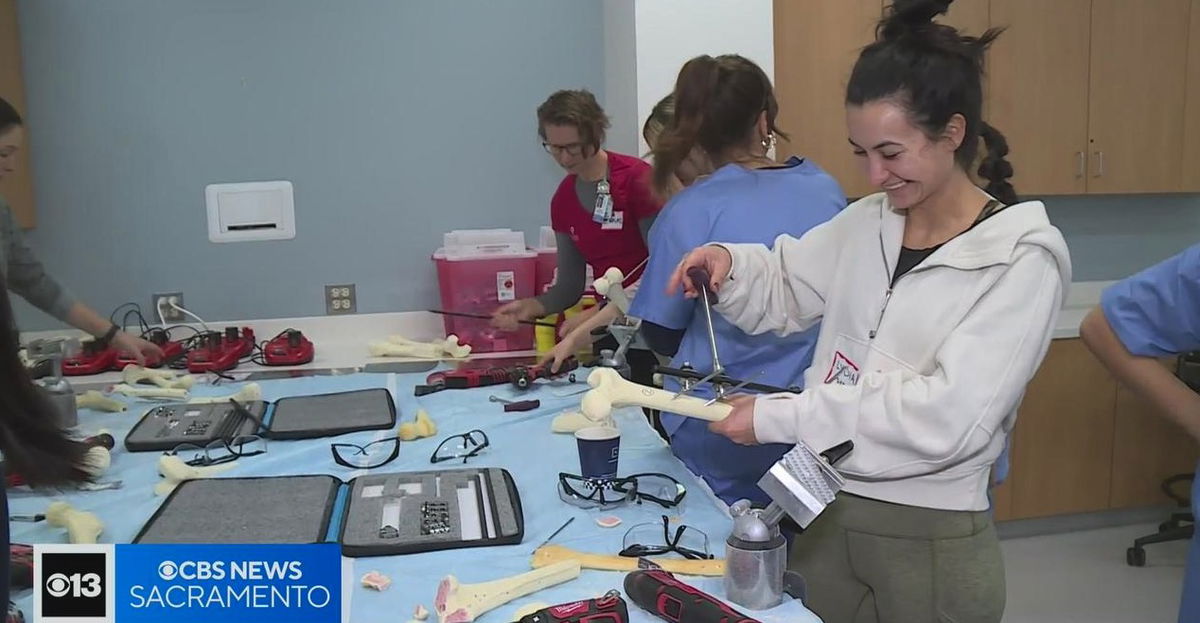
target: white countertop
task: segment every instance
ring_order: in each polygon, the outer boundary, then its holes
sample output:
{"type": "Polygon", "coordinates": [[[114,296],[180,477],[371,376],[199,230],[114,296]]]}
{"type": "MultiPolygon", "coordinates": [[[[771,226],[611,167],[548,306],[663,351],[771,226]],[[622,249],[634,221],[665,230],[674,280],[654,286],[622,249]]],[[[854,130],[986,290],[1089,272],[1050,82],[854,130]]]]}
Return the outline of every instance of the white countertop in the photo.
{"type": "Polygon", "coordinates": [[[1114,282],[1110,281],[1090,281],[1072,283],[1068,292],[1066,301],[1058,317],[1053,335],[1054,339],[1063,339],[1078,338],[1080,324],[1089,311],[1099,303],[1102,291],[1114,282]]]}
{"type": "MultiPolygon", "coordinates": [[[[421,311],[279,319],[212,322],[213,329],[220,330],[227,326],[250,326],[261,339],[266,339],[288,328],[300,329],[316,346],[314,360],[306,365],[270,367],[244,362],[236,368],[235,373],[274,370],[345,368],[361,367],[369,363],[415,361],[419,359],[369,356],[367,347],[370,342],[385,340],[388,336],[398,334],[414,340],[434,340],[444,338],[444,327],[441,316],[421,311]]],[[[1077,282],[1072,284],[1065,304],[1058,317],[1053,335],[1055,339],[1078,338],[1081,319],[1098,303],[1102,290],[1113,282],[1077,282]]],[[[64,335],[83,336],[79,331],[54,330],[22,333],[22,343],[32,339],[64,335]]],[[[73,378],[80,383],[119,383],[120,373],[113,373],[73,378]]],[[[475,358],[527,356],[534,353],[527,352],[483,353],[475,354],[475,358]]]]}

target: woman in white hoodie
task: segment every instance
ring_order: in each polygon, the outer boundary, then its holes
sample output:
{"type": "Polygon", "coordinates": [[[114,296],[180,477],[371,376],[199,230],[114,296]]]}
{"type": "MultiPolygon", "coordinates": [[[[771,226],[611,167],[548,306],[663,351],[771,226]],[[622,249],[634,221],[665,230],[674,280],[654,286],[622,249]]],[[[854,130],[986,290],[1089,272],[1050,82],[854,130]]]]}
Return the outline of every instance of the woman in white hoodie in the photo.
{"type": "Polygon", "coordinates": [[[818,452],[850,439],[855,449],[837,466],[848,482],[836,501],[798,538],[789,563],[809,581],[808,606],[828,623],[856,621],[1000,621],[1005,599],[1003,563],[988,506],[989,470],[1004,447],[1026,387],[1047,350],[1071,273],[1067,246],[1040,202],[1019,202],[1007,179],[1012,173],[1003,136],[981,120],[983,54],[998,30],[970,38],[931,20],[948,9],[947,0],[896,0],[877,29],[877,40],[862,51],[847,86],[846,105],[849,140],[872,182],[884,191],[864,198],[798,239],[781,235],[773,246],[719,243],[694,250],[681,262],[668,287],[697,295],[685,272],[694,265],[707,269],[720,300],[717,310],[745,332],[791,334],[822,321],[820,333],[803,394],[738,398],[731,416],[710,428],[742,444],[803,442],[818,452]],[[987,187],[979,189],[969,177],[981,138],[988,151],[978,170],[987,187]]]}

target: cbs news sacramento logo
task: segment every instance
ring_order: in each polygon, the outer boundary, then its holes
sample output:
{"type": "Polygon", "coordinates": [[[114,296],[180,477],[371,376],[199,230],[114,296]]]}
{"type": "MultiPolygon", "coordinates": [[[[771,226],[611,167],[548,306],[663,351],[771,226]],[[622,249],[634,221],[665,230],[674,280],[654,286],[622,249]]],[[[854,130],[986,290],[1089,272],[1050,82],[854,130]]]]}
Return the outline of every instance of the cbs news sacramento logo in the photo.
{"type": "Polygon", "coordinates": [[[341,588],[342,566],[340,548],[335,544],[305,545],[34,545],[34,623],[158,623],[169,619],[172,623],[211,622],[214,617],[230,620],[253,620],[257,623],[339,623],[341,619],[341,588]]]}

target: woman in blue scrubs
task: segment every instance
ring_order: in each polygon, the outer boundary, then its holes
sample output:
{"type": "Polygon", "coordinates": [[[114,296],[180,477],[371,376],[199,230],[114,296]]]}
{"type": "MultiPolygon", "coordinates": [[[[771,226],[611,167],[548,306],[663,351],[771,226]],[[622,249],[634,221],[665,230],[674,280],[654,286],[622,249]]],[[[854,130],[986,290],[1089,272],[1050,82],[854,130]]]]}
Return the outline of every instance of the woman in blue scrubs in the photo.
{"type": "MultiPolygon", "coordinates": [[[[687,251],[716,239],[768,244],[784,232],[797,236],[832,217],[847,204],[839,185],[815,164],[795,156],[780,164],[767,155],[777,136],[786,136],[775,127],[778,108],[768,76],[756,64],[738,55],[716,56],[700,56],[689,61],[680,71],[674,92],[675,114],[659,136],[653,151],[655,185],[660,194],[671,192],[674,173],[698,147],[710,161],[715,170],[674,195],[658,216],[649,236],[650,258],[629,314],[643,320],[643,333],[652,350],[673,357],[672,366],[679,367],[686,363],[702,373],[712,369],[706,324],[697,301],[679,295],[665,296],[667,279],[687,251]]],[[[790,447],[783,445],[742,446],[709,431],[703,421],[664,412],[661,420],[675,454],[727,504],[744,498],[763,505],[770,501],[755,483],[790,447]]],[[[809,366],[817,329],[784,338],[771,335],[749,336],[713,313],[719,356],[729,376],[784,387],[802,384],[802,373],[809,366]]],[[[699,386],[692,395],[712,397],[711,387],[699,386]]],[[[667,377],[666,390],[677,390],[678,383],[667,377]]]]}
{"type": "MultiPolygon", "coordinates": [[[[1100,305],[1085,318],[1080,328],[1081,336],[1086,344],[1119,381],[1153,404],[1169,419],[1183,428],[1196,442],[1200,444],[1200,396],[1154,359],[1200,350],[1200,243],[1175,256],[1111,286],[1103,292],[1100,305]]],[[[1193,536],[1184,579],[1179,616],[1179,623],[1200,622],[1200,531],[1193,536]]],[[[1200,518],[1200,465],[1191,493],[1192,515],[1200,518]]]]}

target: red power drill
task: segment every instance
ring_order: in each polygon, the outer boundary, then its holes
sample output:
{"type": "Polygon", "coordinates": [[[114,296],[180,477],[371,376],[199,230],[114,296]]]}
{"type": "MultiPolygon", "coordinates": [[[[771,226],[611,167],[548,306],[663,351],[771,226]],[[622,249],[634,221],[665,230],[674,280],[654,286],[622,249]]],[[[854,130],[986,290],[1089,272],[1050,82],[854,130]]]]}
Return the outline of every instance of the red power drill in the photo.
{"type": "Polygon", "coordinates": [[[574,357],[564,361],[557,372],[550,372],[550,361],[538,366],[515,366],[510,373],[510,380],[517,389],[527,389],[538,379],[554,379],[569,375],[571,382],[575,380],[573,372],[579,367],[579,363],[574,357]]]}
{"type": "Polygon", "coordinates": [[[264,363],[269,366],[299,365],[311,362],[314,358],[315,352],[313,343],[304,336],[302,332],[292,329],[288,329],[270,340],[263,349],[264,363]]]}
{"type": "Polygon", "coordinates": [[[427,384],[414,386],[414,395],[422,396],[447,389],[465,389],[503,384],[510,382],[510,369],[498,367],[490,367],[438,372],[430,374],[427,378],[427,384]]]}
{"type": "Polygon", "coordinates": [[[521,618],[517,623],[627,623],[629,619],[627,606],[617,591],[613,590],[599,598],[552,606],[521,618]]]}
{"type": "Polygon", "coordinates": [[[656,568],[629,572],[624,581],[624,588],[631,601],[652,614],[667,621],[687,623],[760,623],[758,620],[748,617],[716,598],[678,580],[670,573],[656,568]]]}

